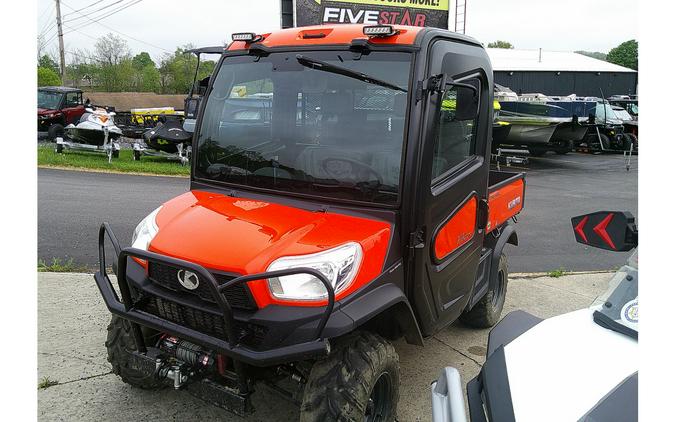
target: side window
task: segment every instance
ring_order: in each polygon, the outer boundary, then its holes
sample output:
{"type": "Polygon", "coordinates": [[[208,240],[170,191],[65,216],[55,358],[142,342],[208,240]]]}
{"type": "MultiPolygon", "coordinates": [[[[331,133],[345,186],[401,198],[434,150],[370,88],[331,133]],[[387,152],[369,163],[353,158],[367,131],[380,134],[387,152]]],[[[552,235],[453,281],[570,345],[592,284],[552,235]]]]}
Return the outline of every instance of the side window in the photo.
{"type": "MultiPolygon", "coordinates": [[[[434,149],[432,168],[432,181],[443,175],[467,159],[475,155],[476,149],[477,118],[466,120],[460,120],[458,114],[461,116],[461,107],[467,106],[458,101],[458,86],[448,86],[442,98],[438,131],[434,149]]],[[[461,81],[480,87],[479,80],[461,81]]]]}
{"type": "Polygon", "coordinates": [[[79,93],[75,92],[71,92],[66,94],[66,106],[69,107],[73,107],[77,106],[81,103],[80,98],[81,98],[79,93]]]}

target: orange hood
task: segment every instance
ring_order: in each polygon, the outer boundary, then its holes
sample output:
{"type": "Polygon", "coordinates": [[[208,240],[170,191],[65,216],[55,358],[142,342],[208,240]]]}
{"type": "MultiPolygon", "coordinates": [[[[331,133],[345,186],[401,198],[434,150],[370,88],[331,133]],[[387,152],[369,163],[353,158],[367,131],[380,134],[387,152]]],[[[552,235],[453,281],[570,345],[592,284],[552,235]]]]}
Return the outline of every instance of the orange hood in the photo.
{"type": "MultiPolygon", "coordinates": [[[[165,255],[190,261],[211,269],[242,274],[264,272],[272,261],[280,257],[315,253],[352,241],[360,243],[364,254],[360,270],[351,287],[355,288],[376,277],[381,273],[388,247],[391,228],[386,222],[328,212],[314,212],[268,202],[234,197],[203,191],[190,191],[165,203],[157,216],[158,233],[150,244],[149,250],[165,255]]],[[[343,296],[354,290],[349,288],[338,296],[343,296]]]]}

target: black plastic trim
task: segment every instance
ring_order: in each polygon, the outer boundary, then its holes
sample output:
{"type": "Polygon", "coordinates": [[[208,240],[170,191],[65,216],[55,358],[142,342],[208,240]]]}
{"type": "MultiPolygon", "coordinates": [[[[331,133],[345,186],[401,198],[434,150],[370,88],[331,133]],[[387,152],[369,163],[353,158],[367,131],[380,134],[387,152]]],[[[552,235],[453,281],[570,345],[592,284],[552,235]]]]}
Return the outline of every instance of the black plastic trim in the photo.
{"type": "Polygon", "coordinates": [[[488,339],[486,358],[489,358],[500,346],[505,346],[518,337],[542,321],[542,319],[521,310],[517,310],[511,312],[504,317],[496,326],[491,329],[488,339]]]}

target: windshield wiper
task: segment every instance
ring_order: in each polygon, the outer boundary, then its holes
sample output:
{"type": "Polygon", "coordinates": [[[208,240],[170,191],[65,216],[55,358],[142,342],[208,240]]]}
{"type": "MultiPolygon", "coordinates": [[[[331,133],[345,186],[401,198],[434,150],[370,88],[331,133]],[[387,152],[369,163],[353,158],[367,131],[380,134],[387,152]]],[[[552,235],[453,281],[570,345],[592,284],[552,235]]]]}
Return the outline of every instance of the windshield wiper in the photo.
{"type": "Polygon", "coordinates": [[[329,72],[360,80],[365,82],[400,91],[407,92],[407,90],[391,83],[375,78],[366,74],[335,65],[322,61],[298,54],[296,58],[299,63],[304,66],[312,69],[329,72]]]}

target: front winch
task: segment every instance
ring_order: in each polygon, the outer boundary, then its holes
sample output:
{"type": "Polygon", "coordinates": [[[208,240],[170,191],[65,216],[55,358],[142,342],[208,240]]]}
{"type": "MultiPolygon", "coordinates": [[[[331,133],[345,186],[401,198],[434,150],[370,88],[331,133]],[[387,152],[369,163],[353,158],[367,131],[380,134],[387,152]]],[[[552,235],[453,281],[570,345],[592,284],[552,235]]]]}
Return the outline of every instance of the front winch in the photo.
{"type": "Polygon", "coordinates": [[[207,351],[200,346],[193,343],[170,336],[164,336],[159,340],[158,348],[167,355],[175,359],[185,363],[197,370],[208,370],[215,364],[216,360],[212,352],[207,351]]]}

